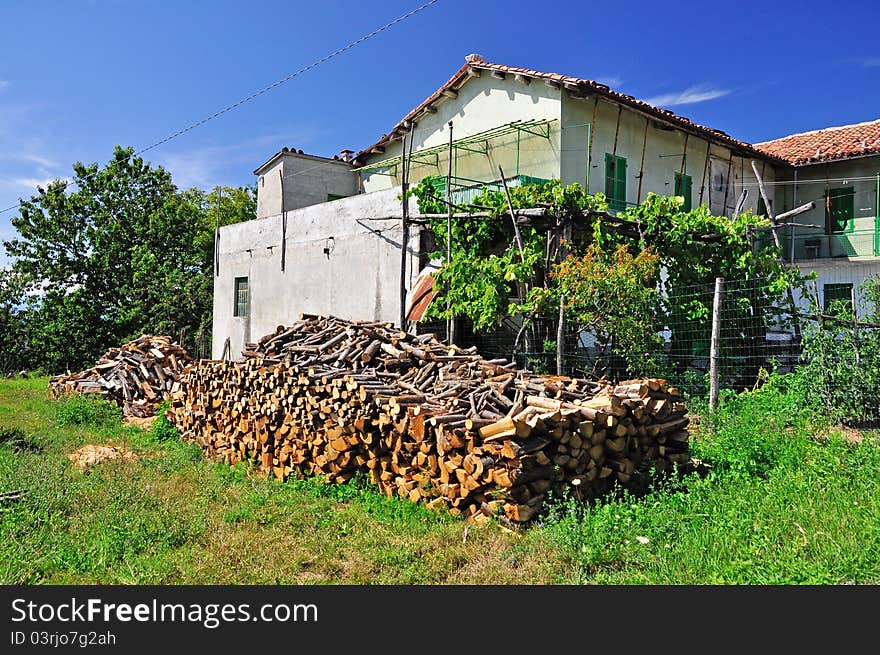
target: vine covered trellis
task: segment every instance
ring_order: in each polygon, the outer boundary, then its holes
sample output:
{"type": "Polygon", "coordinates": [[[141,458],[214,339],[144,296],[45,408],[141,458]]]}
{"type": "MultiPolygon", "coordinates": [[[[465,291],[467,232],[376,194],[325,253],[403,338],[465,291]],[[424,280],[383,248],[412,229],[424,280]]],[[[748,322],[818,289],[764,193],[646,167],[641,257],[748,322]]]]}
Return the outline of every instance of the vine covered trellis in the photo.
{"type": "MultiPolygon", "coordinates": [[[[443,266],[435,275],[435,297],[428,309],[428,317],[467,319],[475,333],[489,333],[512,321],[518,326],[510,355],[539,348],[561,352],[563,334],[585,335],[602,354],[587,373],[621,378],[633,375],[672,375],[681,364],[666,357],[666,352],[692,352],[708,333],[711,309],[705,294],[681,293],[704,287],[711,291],[715,278],[760,280],[734,301],[742,310],[728,330],[751,338],[767,324],[762,308],[772,305],[799,277],[781,263],[777,249],[758,237],[772,226],[766,217],[744,212],[733,218],[713,215],[704,205],[684,212],[682,197],[650,194],[642,204],[612,214],[604,194],[590,195],[580,184],[562,185],[558,180],[482,192],[466,205],[454,205],[451,217],[432,180],[428,177],[411,190],[431,228],[443,266]],[[451,257],[446,257],[447,233],[451,234],[451,257]],[[541,335],[535,329],[538,325],[546,326],[541,335]],[[688,330],[674,329],[687,323],[688,330]]],[[[727,345],[736,349],[735,338],[727,345]]]]}

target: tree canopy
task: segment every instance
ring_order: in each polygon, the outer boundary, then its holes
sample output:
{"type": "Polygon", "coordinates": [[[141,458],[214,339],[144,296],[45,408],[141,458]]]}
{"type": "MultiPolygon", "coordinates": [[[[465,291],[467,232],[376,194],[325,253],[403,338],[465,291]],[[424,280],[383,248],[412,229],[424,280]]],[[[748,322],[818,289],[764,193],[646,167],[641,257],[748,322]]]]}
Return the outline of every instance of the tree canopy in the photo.
{"type": "Polygon", "coordinates": [[[5,286],[9,311],[24,323],[29,365],[53,371],[78,368],[91,362],[108,347],[129,340],[141,333],[176,334],[184,327],[191,337],[210,328],[215,224],[225,225],[252,218],[255,212],[255,190],[248,188],[215,189],[209,193],[196,189],[178,190],[168,171],[134,156],[132,148],[117,147],[107,165],[74,163],[72,181],[55,180],[23,202],[12,222],[19,235],[3,244],[13,261],[5,286]],[[218,193],[223,193],[217,212],[218,193]]]}

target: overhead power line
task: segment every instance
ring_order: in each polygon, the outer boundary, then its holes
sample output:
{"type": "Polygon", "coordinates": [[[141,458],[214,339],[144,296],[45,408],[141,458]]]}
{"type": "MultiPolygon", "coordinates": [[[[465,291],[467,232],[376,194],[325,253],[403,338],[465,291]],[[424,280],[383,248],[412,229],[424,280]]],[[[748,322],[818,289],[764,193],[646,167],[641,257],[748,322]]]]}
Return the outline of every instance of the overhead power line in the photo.
{"type": "MultiPolygon", "coordinates": [[[[254,92],[247,96],[182,129],[175,132],[158,141],[135,152],[133,156],[138,156],[173,140],[215,119],[311,70],[317,67],[391,28],[418,13],[439,2],[439,0],[430,0],[353,41],[322,57],[279,80],[254,92]]],[[[19,204],[0,210],[0,214],[17,209],[19,204]]]]}

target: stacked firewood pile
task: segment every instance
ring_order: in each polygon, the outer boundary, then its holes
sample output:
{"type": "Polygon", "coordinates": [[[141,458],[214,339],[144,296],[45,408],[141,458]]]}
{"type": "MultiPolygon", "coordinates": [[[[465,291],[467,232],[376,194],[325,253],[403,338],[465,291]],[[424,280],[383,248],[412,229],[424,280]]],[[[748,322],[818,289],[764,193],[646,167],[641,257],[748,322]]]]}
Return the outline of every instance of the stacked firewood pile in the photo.
{"type": "Polygon", "coordinates": [[[569,490],[586,499],[607,490],[614,481],[629,484],[651,466],[664,470],[689,460],[686,409],[662,380],[640,380],[618,385],[606,385],[581,379],[541,376],[517,370],[502,360],[484,360],[473,350],[442,343],[432,335],[414,336],[384,323],[352,323],[333,318],[302,316],[300,321],[246,346],[244,362],[202,361],[189,368],[180,378],[180,389],[173,395],[169,417],[185,438],[199,443],[208,455],[230,463],[253,459],[263,471],[283,479],[291,475],[322,474],[335,483],[349,480],[362,471],[384,491],[482,522],[494,515],[518,524],[533,518],[549,490],[569,490]]]}
{"type": "Polygon", "coordinates": [[[126,416],[144,417],[154,415],[159,404],[172,389],[182,371],[192,361],[185,349],[163,336],[144,335],[118,348],[112,348],[92,367],[83,371],[49,378],[49,396],[55,398],[76,394],[97,394],[113,400],[121,405],[126,416]]]}

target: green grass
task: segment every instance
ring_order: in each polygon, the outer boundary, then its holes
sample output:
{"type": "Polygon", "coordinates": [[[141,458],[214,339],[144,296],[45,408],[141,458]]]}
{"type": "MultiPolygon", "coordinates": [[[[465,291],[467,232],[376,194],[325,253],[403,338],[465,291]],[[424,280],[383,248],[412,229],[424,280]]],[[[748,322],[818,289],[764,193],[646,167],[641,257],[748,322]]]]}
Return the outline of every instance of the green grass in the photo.
{"type": "Polygon", "coordinates": [[[496,525],[467,527],[461,520],[401,500],[387,499],[361,482],[342,486],[327,485],[316,479],[277,482],[261,479],[241,465],[232,468],[203,459],[198,448],[175,439],[173,427],[158,421],[151,432],[122,426],[117,409],[93,400],[47,401],[45,379],[0,381],[0,492],[27,488],[21,500],[0,504],[0,583],[198,583],[319,584],[652,583],[673,584],[742,583],[860,583],[880,581],[880,445],[873,436],[853,445],[800,410],[791,391],[771,385],[765,392],[727,399],[722,412],[703,421],[694,442],[695,454],[710,465],[710,472],[661,483],[645,498],[615,497],[590,508],[561,500],[526,534],[514,534],[496,525]],[[136,452],[138,459],[105,461],[83,474],[66,457],[84,444],[113,444],[136,452]]]}

